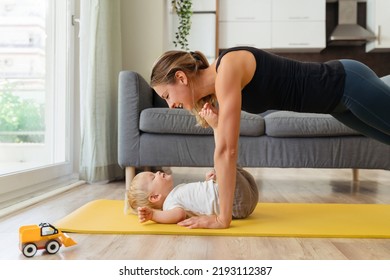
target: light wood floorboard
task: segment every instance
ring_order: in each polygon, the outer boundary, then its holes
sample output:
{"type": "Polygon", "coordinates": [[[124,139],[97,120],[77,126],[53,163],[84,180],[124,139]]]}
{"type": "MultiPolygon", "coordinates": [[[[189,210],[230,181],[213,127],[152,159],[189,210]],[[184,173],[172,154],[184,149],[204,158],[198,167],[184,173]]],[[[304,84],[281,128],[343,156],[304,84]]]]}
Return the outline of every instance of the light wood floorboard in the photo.
{"type": "MultiPolygon", "coordinates": [[[[111,235],[69,234],[78,242],[77,246],[63,248],[56,254],[50,255],[40,250],[33,259],[111,259],[115,260],[126,259],[157,259],[192,259],[196,260],[215,259],[227,260],[225,259],[312,260],[327,260],[390,259],[390,239],[291,238],[191,236],[139,235],[111,235]]],[[[345,169],[338,170],[322,169],[274,169],[248,168],[255,177],[260,189],[260,202],[321,203],[365,203],[390,204],[390,171],[376,170],[359,170],[359,183],[352,184],[352,171],[345,169]]],[[[0,260],[26,259],[18,250],[18,228],[22,225],[49,222],[53,223],[88,202],[97,199],[122,199],[124,195],[125,182],[117,182],[103,185],[98,184],[81,186],[7,216],[0,219],[0,260]]],[[[187,181],[202,180],[207,168],[172,168],[176,184],[187,181]]]]}

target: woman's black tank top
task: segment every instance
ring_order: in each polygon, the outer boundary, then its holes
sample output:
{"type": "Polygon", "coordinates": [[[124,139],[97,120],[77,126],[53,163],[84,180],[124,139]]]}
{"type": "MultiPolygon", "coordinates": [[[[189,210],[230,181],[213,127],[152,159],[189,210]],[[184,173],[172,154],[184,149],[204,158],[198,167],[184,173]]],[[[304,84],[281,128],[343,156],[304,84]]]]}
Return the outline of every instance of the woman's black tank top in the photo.
{"type": "Polygon", "coordinates": [[[330,113],[339,103],[343,94],[345,79],[345,72],[342,64],[336,60],[324,63],[308,62],[301,62],[286,58],[258,49],[250,47],[237,47],[224,50],[218,58],[216,66],[217,72],[222,57],[227,53],[232,51],[245,50],[250,52],[254,55],[256,62],[256,69],[253,78],[242,90],[242,110],[253,113],[260,113],[270,109],[294,111],[299,112],[326,113],[330,113]]]}

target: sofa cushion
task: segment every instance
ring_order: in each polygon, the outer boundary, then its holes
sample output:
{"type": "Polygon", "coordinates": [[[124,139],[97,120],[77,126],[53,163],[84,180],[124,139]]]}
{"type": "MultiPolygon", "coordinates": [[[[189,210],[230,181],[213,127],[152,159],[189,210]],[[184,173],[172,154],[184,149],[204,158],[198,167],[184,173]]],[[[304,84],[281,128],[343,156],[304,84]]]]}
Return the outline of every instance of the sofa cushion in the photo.
{"type": "MultiPolygon", "coordinates": [[[[173,134],[191,134],[212,135],[213,133],[212,128],[203,128],[196,124],[196,120],[194,116],[187,111],[182,109],[156,108],[149,108],[141,111],[140,122],[140,130],[144,132],[150,133],[173,134]]],[[[264,134],[264,119],[259,115],[252,114],[245,112],[241,112],[241,116],[240,135],[247,136],[259,136],[264,134]]]]}
{"type": "Polygon", "coordinates": [[[329,114],[295,113],[297,112],[282,111],[278,111],[269,114],[264,117],[265,123],[265,134],[272,137],[322,137],[348,135],[360,135],[359,133],[351,129],[338,121],[329,114]]]}

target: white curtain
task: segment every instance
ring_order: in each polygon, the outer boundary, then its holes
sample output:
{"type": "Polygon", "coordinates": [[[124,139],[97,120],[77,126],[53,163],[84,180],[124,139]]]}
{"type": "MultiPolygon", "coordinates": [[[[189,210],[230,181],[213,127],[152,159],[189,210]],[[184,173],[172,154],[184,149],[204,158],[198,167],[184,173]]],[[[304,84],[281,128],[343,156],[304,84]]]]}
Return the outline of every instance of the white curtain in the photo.
{"type": "Polygon", "coordinates": [[[122,65],[121,51],[120,6],[120,0],[80,0],[80,69],[81,125],[80,178],[90,183],[95,182],[106,182],[115,180],[123,177],[123,170],[118,166],[117,155],[117,93],[118,75],[122,65]]]}

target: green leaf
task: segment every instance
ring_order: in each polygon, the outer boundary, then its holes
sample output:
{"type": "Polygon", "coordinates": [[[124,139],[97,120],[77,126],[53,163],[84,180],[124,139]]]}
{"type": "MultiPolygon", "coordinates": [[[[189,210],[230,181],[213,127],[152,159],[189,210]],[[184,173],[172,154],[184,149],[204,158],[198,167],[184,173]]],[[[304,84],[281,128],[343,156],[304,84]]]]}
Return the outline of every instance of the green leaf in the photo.
{"type": "Polygon", "coordinates": [[[175,44],[175,48],[179,44],[183,50],[188,50],[188,42],[187,38],[190,33],[191,26],[192,6],[192,0],[171,0],[171,4],[173,9],[177,14],[179,18],[179,22],[178,31],[175,38],[177,39],[172,42],[175,44]]]}

